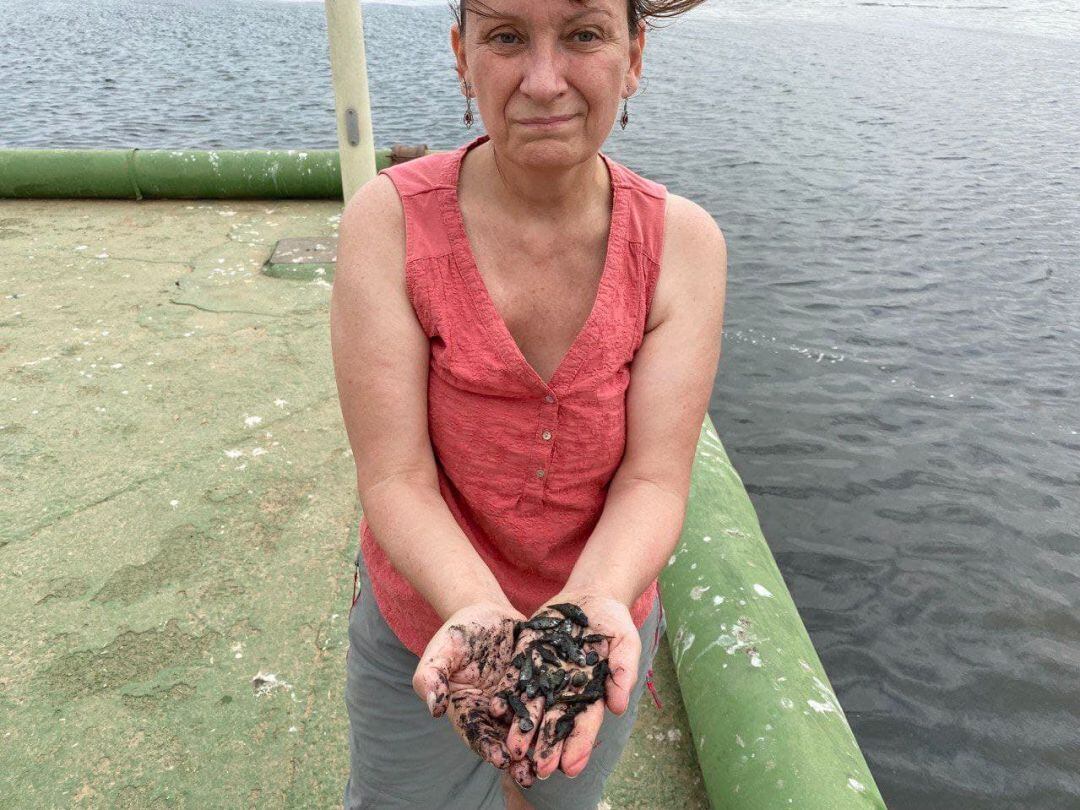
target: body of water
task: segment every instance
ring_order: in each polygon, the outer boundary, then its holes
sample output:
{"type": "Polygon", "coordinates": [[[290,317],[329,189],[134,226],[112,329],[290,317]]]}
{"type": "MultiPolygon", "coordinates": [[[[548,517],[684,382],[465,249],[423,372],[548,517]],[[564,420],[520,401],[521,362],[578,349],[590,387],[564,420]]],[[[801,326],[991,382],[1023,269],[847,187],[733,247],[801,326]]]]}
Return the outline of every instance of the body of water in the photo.
{"type": "MultiPolygon", "coordinates": [[[[735,0],[704,8],[648,36],[644,81],[625,131],[615,128],[603,150],[631,168],[708,208],[728,237],[730,270],[725,345],[710,411],[757,508],[766,536],[883,794],[892,810],[1063,810],[1080,807],[1080,15],[1076,2],[776,2],[735,0]]],[[[336,138],[323,5],[246,0],[5,0],[0,34],[0,147],[335,148],[336,138]]],[[[449,41],[450,11],[438,4],[364,5],[376,141],[453,148],[480,131],[466,131],[449,41]]]]}

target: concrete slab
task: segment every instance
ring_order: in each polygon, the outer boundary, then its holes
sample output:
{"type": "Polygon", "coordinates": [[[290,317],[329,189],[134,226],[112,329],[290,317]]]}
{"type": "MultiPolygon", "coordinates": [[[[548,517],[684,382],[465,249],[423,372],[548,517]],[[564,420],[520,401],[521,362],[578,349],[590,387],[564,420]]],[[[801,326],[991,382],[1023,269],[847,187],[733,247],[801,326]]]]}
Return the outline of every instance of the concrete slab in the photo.
{"type": "MultiPolygon", "coordinates": [[[[331,201],[170,201],[0,200],[0,583],[0,807],[338,807],[348,765],[347,719],[342,695],[357,511],[353,462],[340,414],[329,349],[327,278],[277,279],[260,272],[279,240],[300,235],[335,237],[342,204],[331,201]]],[[[707,808],[666,646],[662,645],[656,671],[663,712],[644,699],[631,745],[608,785],[606,805],[615,808],[707,808]]]]}

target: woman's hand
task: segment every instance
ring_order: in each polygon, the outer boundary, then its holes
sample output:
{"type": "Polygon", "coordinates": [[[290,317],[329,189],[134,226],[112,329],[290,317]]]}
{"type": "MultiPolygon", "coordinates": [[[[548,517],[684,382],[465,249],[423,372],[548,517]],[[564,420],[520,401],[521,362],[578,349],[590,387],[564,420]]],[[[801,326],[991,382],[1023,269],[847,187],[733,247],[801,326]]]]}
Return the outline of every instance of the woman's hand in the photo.
{"type": "Polygon", "coordinates": [[[510,768],[511,758],[505,744],[509,723],[490,715],[490,701],[514,654],[514,628],[516,622],[526,617],[508,605],[485,602],[465,607],[452,614],[433,637],[425,649],[413,677],[413,687],[420,698],[426,702],[433,717],[440,717],[448,711],[455,730],[472,750],[499,769],[510,768]]]}
{"type": "MultiPolygon", "coordinates": [[[[627,606],[618,600],[599,594],[564,591],[549,599],[546,604],[570,603],[580,607],[590,622],[583,634],[601,634],[609,638],[584,645],[584,651],[595,650],[601,659],[608,658],[609,673],[605,683],[605,699],[595,701],[573,718],[573,731],[561,741],[556,729],[559,720],[565,713],[564,704],[557,703],[545,711],[543,695],[524,701],[532,724],[529,731],[522,731],[506,701],[496,694],[490,705],[493,716],[511,721],[506,747],[515,764],[524,758],[531,745],[536,744],[533,756],[535,775],[543,780],[560,767],[569,776],[577,776],[586,766],[603,720],[605,707],[615,714],[622,714],[628,707],[630,694],[636,684],[641,650],[640,638],[627,606]]],[[[495,691],[514,690],[521,672],[511,661],[495,691]]],[[[510,658],[524,652],[530,643],[542,634],[538,630],[522,629],[510,658]]],[[[533,616],[552,615],[561,617],[559,613],[545,606],[540,608],[533,616]]],[[[511,774],[521,785],[526,786],[518,777],[519,769],[511,768],[511,774]]],[[[584,688],[567,687],[564,691],[578,693],[584,688]]],[[[566,664],[572,675],[577,668],[572,664],[566,664]]]]}

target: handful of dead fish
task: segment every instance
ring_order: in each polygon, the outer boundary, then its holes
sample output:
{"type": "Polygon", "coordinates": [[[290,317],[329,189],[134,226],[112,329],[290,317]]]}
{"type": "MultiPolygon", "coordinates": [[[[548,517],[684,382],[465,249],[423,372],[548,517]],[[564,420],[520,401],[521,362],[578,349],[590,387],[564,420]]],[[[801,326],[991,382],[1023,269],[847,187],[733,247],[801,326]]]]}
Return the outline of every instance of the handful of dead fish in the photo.
{"type": "Polygon", "coordinates": [[[520,672],[516,685],[499,693],[513,712],[522,733],[533,730],[533,722],[524,701],[543,696],[545,711],[560,703],[564,712],[555,723],[553,743],[565,739],[573,730],[576,715],[606,695],[605,681],[609,671],[607,658],[601,658],[597,650],[588,647],[613,637],[598,633],[588,634],[589,619],[579,606],[568,603],[546,605],[547,612],[515,625],[515,643],[523,629],[538,631],[540,635],[531,641],[511,662],[520,672]]]}

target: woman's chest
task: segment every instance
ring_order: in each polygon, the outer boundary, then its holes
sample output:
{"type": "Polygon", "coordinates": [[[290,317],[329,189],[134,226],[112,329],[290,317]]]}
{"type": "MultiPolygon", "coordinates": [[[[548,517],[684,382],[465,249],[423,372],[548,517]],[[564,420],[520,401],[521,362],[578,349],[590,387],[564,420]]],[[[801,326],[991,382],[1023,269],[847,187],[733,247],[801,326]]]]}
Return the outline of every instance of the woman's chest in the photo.
{"type": "Polygon", "coordinates": [[[497,238],[477,239],[474,248],[477,269],[498,318],[497,323],[504,328],[525,360],[543,381],[550,380],[581,334],[596,305],[604,271],[605,239],[559,239],[553,233],[543,249],[508,248],[497,238]]]}

